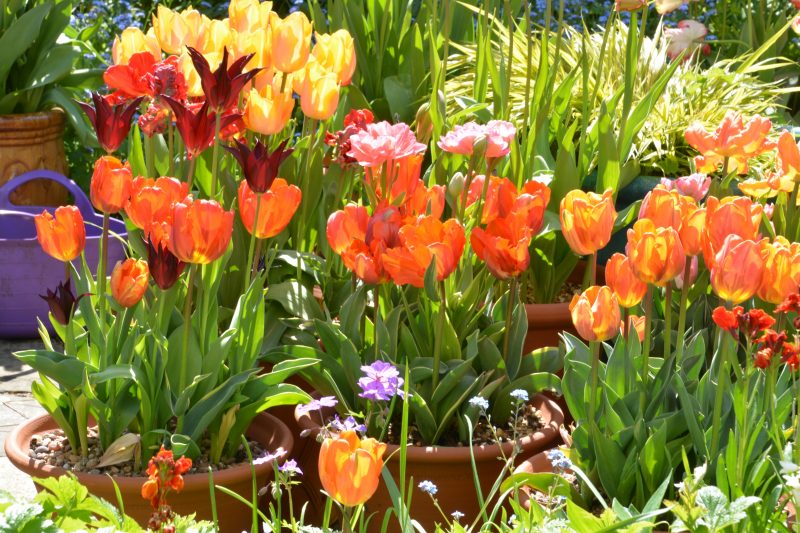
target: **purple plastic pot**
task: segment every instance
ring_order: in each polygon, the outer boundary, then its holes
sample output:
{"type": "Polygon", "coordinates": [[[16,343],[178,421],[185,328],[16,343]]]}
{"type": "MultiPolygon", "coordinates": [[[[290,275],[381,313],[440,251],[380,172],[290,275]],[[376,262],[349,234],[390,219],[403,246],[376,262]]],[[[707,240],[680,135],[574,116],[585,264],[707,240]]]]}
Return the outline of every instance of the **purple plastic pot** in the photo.
{"type": "MultiPolygon", "coordinates": [[[[0,188],[0,338],[35,338],[37,334],[37,316],[49,329],[48,306],[39,296],[49,289],[54,290],[57,284],[65,279],[64,264],[44,253],[38,242],[33,216],[45,210],[53,212],[54,207],[18,206],[11,203],[8,196],[19,186],[34,179],[49,179],[62,185],[69,190],[86,223],[86,243],[85,252],[87,263],[93,270],[98,263],[102,220],[102,215],[95,213],[90,201],[76,183],[62,175],[48,170],[34,170],[11,179],[0,188]]],[[[109,238],[109,271],[117,261],[125,258],[124,246],[117,238],[109,238]]],[[[123,221],[111,218],[110,231],[126,238],[126,229],[123,221]]],[[[79,262],[74,265],[80,269],[79,262]]]]}

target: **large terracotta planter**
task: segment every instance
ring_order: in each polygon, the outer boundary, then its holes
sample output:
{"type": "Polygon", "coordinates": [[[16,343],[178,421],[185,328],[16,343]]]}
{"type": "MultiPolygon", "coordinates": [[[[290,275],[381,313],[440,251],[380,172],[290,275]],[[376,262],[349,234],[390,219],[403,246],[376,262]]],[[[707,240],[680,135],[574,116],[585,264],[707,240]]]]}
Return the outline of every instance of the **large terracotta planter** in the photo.
{"type": "MultiPolygon", "coordinates": [[[[18,426],[9,434],[5,442],[5,452],[9,459],[16,467],[32,477],[57,477],[67,473],[64,469],[31,459],[28,454],[31,436],[58,429],[57,423],[48,415],[41,415],[18,426]]],[[[201,473],[184,475],[184,491],[169,496],[169,502],[174,511],[182,515],[195,513],[198,519],[208,520],[212,519],[208,474],[201,473]]],[[[266,413],[261,413],[254,420],[247,433],[250,439],[258,441],[269,451],[274,451],[281,447],[287,451],[286,458],[292,455],[293,439],[287,427],[274,417],[266,413]]],[[[234,532],[249,531],[251,527],[251,511],[248,507],[234,499],[217,491],[217,510],[221,532],[234,532]]],[[[140,525],[145,526],[152,512],[148,501],[141,497],[141,487],[146,477],[115,477],[115,481],[121,491],[126,514],[136,519],[140,525]]],[[[252,486],[251,469],[248,463],[214,473],[214,483],[239,494],[249,501],[252,497],[252,486]]],[[[111,477],[99,474],[76,473],[77,478],[93,494],[113,503],[117,501],[111,477]]],[[[272,479],[274,465],[269,461],[255,466],[258,487],[263,487],[272,479]]]]}
{"type": "MultiPolygon", "coordinates": [[[[51,170],[64,175],[68,175],[68,167],[64,149],[63,136],[65,124],[65,115],[59,108],[54,110],[37,113],[14,115],[0,115],[0,185],[14,177],[32,170],[43,169],[51,170]]],[[[37,180],[21,187],[14,192],[11,201],[16,205],[33,205],[56,206],[66,204],[68,200],[68,192],[60,184],[44,180],[37,180]]]]}
{"type": "MultiPolygon", "coordinates": [[[[421,492],[416,486],[423,480],[429,480],[438,486],[437,500],[443,511],[447,514],[457,511],[464,513],[465,517],[462,523],[473,520],[479,513],[478,500],[474,485],[469,447],[407,447],[406,473],[409,480],[413,478],[414,487],[411,510],[411,517],[416,520],[428,531],[434,531],[436,521],[442,523],[441,514],[434,506],[429,496],[421,492]]],[[[560,407],[550,398],[540,394],[534,397],[533,405],[541,412],[543,427],[538,431],[519,440],[521,447],[520,460],[553,447],[559,440],[559,429],[564,419],[560,407]]],[[[485,497],[502,472],[504,464],[499,459],[501,452],[507,456],[511,454],[513,443],[506,443],[502,445],[485,445],[472,448],[482,491],[485,497]]],[[[298,425],[304,429],[310,442],[306,447],[305,464],[316,464],[320,447],[316,440],[320,427],[320,417],[318,412],[297,415],[298,425]]],[[[381,483],[376,493],[366,504],[368,514],[376,513],[371,522],[370,531],[377,531],[387,510],[393,506],[386,485],[381,483]]],[[[316,491],[319,495],[314,503],[324,506],[325,500],[319,491],[321,487],[317,467],[306,471],[304,483],[308,492],[316,491]]],[[[395,480],[399,480],[399,445],[390,445],[386,452],[386,466],[395,480]]],[[[394,518],[389,527],[389,531],[396,530],[397,524],[394,518]]]]}
{"type": "MultiPolygon", "coordinates": [[[[533,350],[550,346],[558,346],[561,333],[565,331],[577,335],[571,319],[568,303],[554,303],[550,304],[526,304],[525,308],[528,322],[528,328],[523,347],[523,353],[528,353],[533,350]]],[[[587,264],[582,261],[575,268],[567,281],[578,284],[582,283],[585,270],[587,264]]],[[[604,267],[597,265],[597,283],[604,284],[604,267]]]]}

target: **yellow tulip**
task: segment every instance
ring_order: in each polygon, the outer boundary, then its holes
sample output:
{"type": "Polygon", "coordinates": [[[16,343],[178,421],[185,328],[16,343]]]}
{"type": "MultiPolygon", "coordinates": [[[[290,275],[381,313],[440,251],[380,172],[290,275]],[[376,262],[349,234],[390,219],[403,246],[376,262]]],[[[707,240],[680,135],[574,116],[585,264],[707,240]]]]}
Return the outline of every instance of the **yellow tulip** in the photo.
{"type": "Polygon", "coordinates": [[[289,15],[284,19],[274,18],[270,21],[271,33],[271,45],[274,67],[287,74],[301,69],[307,63],[310,51],[312,28],[311,24],[303,12],[298,11],[289,15]]]}
{"type": "Polygon", "coordinates": [[[269,22],[270,14],[272,11],[272,2],[260,2],[257,0],[231,0],[228,11],[229,15],[228,23],[231,29],[241,33],[254,31],[258,29],[265,29],[269,22]]]}
{"type": "MultiPolygon", "coordinates": [[[[187,87],[187,95],[193,97],[200,97],[204,96],[199,75],[195,69],[189,53],[185,52],[179,56],[178,65],[178,69],[185,78],[187,87]]],[[[212,70],[216,70],[222,59],[222,52],[216,53],[204,54],[212,70]]]]}
{"type": "Polygon", "coordinates": [[[356,65],[356,57],[353,38],[346,30],[342,29],[328,35],[319,33],[316,37],[316,43],[312,52],[313,55],[320,64],[328,70],[335,73],[338,81],[340,85],[348,85],[350,82],[354,73],[356,65]]]}
{"type": "Polygon", "coordinates": [[[201,49],[205,38],[206,30],[211,23],[210,19],[192,7],[188,7],[180,13],[180,17],[186,25],[187,29],[187,33],[184,40],[184,46],[190,46],[197,49],[201,49]]]}
{"type": "Polygon", "coordinates": [[[202,45],[199,49],[203,55],[216,54],[222,55],[223,49],[234,42],[235,33],[231,30],[226,22],[222,20],[210,20],[208,24],[205,28],[202,45]]]}
{"type": "Polygon", "coordinates": [[[127,65],[131,56],[137,53],[148,51],[157,59],[161,59],[161,49],[155,36],[151,29],[147,34],[143,33],[139,28],[133,27],[129,27],[122,31],[120,36],[115,37],[112,47],[112,57],[114,65],[127,65]]]}
{"type": "Polygon", "coordinates": [[[303,83],[300,95],[301,108],[304,114],[310,118],[321,120],[325,120],[331,117],[336,110],[339,100],[339,85],[335,73],[327,73],[315,78],[307,76],[303,83]]]}
{"type": "Polygon", "coordinates": [[[291,116],[294,105],[294,100],[290,92],[281,92],[274,90],[271,85],[267,85],[261,93],[254,88],[250,90],[243,116],[246,127],[250,130],[266,135],[272,135],[282,131],[291,116]]]}
{"type": "Polygon", "coordinates": [[[230,30],[233,37],[231,39],[231,62],[249,54],[254,54],[245,67],[245,72],[257,68],[267,69],[271,67],[271,62],[269,29],[262,28],[249,32],[240,33],[234,30],[230,30]]]}

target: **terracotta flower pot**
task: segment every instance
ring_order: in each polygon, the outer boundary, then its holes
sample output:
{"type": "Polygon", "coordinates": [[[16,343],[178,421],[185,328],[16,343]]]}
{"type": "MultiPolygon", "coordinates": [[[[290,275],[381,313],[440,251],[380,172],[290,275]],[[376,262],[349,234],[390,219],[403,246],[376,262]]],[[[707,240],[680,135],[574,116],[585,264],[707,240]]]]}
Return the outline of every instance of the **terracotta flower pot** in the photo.
{"type": "MultiPolygon", "coordinates": [[[[436,522],[442,522],[441,514],[434,506],[429,496],[416,487],[422,480],[429,480],[438,486],[437,500],[445,513],[460,512],[465,515],[462,523],[473,520],[479,513],[478,500],[474,485],[469,447],[407,447],[406,475],[414,484],[411,514],[426,530],[433,531],[436,522]]],[[[533,404],[541,414],[543,427],[538,431],[521,439],[520,444],[522,448],[520,459],[553,447],[560,437],[559,429],[563,422],[563,414],[558,405],[546,396],[539,394],[533,398],[533,404]]],[[[304,485],[309,493],[314,492],[319,495],[314,502],[323,508],[326,500],[319,491],[322,487],[316,466],[320,447],[315,439],[320,429],[320,418],[318,412],[297,415],[298,425],[307,431],[309,443],[305,448],[304,464],[315,466],[305,470],[304,485]]],[[[482,493],[487,495],[496,479],[502,474],[503,464],[498,458],[502,453],[508,456],[513,448],[512,442],[501,445],[486,445],[474,447],[473,451],[482,493]]],[[[378,531],[386,511],[393,506],[386,485],[381,482],[376,493],[366,504],[368,514],[377,513],[370,523],[370,531],[378,531]]],[[[390,445],[386,452],[386,466],[395,480],[399,480],[399,445],[390,445]]]]}
{"type": "MultiPolygon", "coordinates": [[[[528,328],[523,347],[524,354],[536,349],[551,346],[558,346],[560,333],[565,331],[577,335],[571,319],[568,303],[553,303],[549,304],[526,304],[525,308],[528,322],[528,328]]],[[[585,262],[581,260],[566,281],[578,284],[582,283],[586,266],[585,262]]],[[[604,267],[597,265],[597,283],[604,284],[604,267]]]]}
{"type": "MultiPolygon", "coordinates": [[[[65,124],[65,115],[59,108],[54,110],[37,113],[13,115],[0,115],[0,185],[14,177],[32,170],[41,169],[52,170],[64,175],[68,175],[68,167],[64,149],[63,136],[65,124]]],[[[17,205],[33,205],[56,206],[68,203],[68,194],[65,188],[57,183],[45,180],[37,180],[21,187],[14,192],[11,201],[17,205]]]]}
{"type": "MultiPolygon", "coordinates": [[[[526,473],[530,474],[537,473],[550,473],[554,471],[551,463],[547,456],[547,450],[536,454],[521,462],[514,471],[515,474],[520,473],[526,473]]],[[[530,502],[533,489],[527,485],[519,488],[518,498],[521,505],[526,509],[530,509],[530,502]]]]}
{"type": "MultiPolygon", "coordinates": [[[[18,426],[9,434],[5,442],[5,452],[11,462],[19,469],[32,477],[57,477],[68,473],[62,468],[49,465],[29,457],[29,446],[32,436],[57,429],[57,425],[50,415],[41,415],[18,426]]],[[[173,510],[180,515],[195,513],[198,520],[211,520],[211,510],[208,474],[203,473],[184,475],[184,490],[177,494],[171,493],[167,498],[173,510]]],[[[255,418],[248,431],[248,437],[259,442],[269,451],[274,451],[281,447],[287,451],[287,457],[292,453],[293,438],[284,424],[268,413],[261,413],[255,418]]],[[[249,507],[218,491],[216,495],[220,531],[227,532],[249,531],[251,526],[251,512],[249,507]]],[[[114,477],[119,487],[127,514],[137,520],[140,525],[145,526],[152,512],[149,502],[141,497],[141,487],[146,477],[114,477]]],[[[241,495],[250,502],[252,496],[252,482],[250,464],[243,464],[225,470],[214,472],[214,484],[223,486],[241,495]]],[[[111,479],[103,474],[76,473],[77,478],[93,494],[113,503],[117,501],[111,479]]],[[[273,466],[271,461],[255,466],[258,487],[264,487],[272,477],[273,466]]]]}

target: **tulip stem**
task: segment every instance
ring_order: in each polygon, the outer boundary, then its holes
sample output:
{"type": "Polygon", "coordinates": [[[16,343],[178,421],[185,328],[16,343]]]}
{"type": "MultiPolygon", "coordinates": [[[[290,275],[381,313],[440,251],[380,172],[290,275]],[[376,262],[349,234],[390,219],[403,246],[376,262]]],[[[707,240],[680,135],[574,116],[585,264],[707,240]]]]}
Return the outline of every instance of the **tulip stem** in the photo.
{"type": "Polygon", "coordinates": [[[191,194],[193,183],[195,171],[196,162],[196,158],[190,156],[189,161],[189,165],[187,179],[189,193],[191,194]]]}
{"type": "Polygon", "coordinates": [[[518,290],[518,281],[517,277],[512,277],[509,283],[509,291],[505,325],[503,352],[503,358],[506,363],[509,357],[510,332],[513,322],[513,316],[517,290],[518,290]]]}
{"type": "Polygon", "coordinates": [[[374,313],[374,335],[375,357],[375,361],[379,360],[380,358],[379,333],[378,332],[381,319],[380,310],[380,284],[376,284],[373,291],[374,295],[374,306],[375,304],[374,313]]]}
{"type": "Polygon", "coordinates": [[[588,415],[590,428],[596,424],[597,396],[599,376],[599,359],[600,343],[597,341],[590,341],[589,344],[591,361],[590,388],[590,395],[588,409],[588,415]]]}
{"type": "Polygon", "coordinates": [[[146,161],[146,169],[148,178],[154,177],[154,155],[153,140],[152,136],[144,135],[145,141],[146,155],[145,153],[146,161]]]}
{"type": "Polygon", "coordinates": [[[443,280],[440,284],[440,299],[438,323],[436,334],[434,340],[433,368],[432,379],[432,390],[435,391],[437,387],[439,379],[440,362],[441,356],[441,346],[446,317],[446,300],[443,280]]]}
{"type": "MultiPolygon", "coordinates": [[[[168,132],[168,156],[169,154],[168,163],[169,163],[168,170],[170,176],[174,176],[174,128],[172,124],[172,113],[170,113],[169,118],[169,122],[167,130],[168,132]]],[[[191,190],[191,184],[190,187],[191,190]]]]}
{"type": "MultiPolygon", "coordinates": [[[[191,314],[192,304],[193,286],[197,268],[197,265],[191,265],[187,285],[187,293],[185,298],[183,314],[183,341],[181,349],[182,353],[181,357],[180,366],[179,381],[177,391],[183,391],[186,386],[187,358],[188,350],[189,336],[191,329],[191,314]]],[[[179,416],[178,431],[182,430],[182,425],[183,415],[179,416]]]]}
{"type": "Polygon", "coordinates": [[[219,137],[221,122],[221,112],[217,112],[215,115],[215,134],[212,152],[212,178],[210,196],[211,198],[215,198],[217,193],[217,177],[219,162],[219,137]]]}
{"type": "Polygon", "coordinates": [[[653,292],[652,285],[648,285],[645,297],[645,336],[642,351],[641,389],[640,402],[640,411],[643,412],[646,404],[647,390],[647,384],[649,380],[649,361],[651,341],[652,315],[652,308],[653,292]]]}
{"type": "Polygon", "coordinates": [[[664,328],[663,340],[664,344],[664,351],[663,356],[666,360],[669,357],[671,349],[671,341],[672,307],[672,284],[668,282],[665,291],[664,328]]]}
{"type": "Polygon", "coordinates": [[[684,269],[679,308],[679,314],[676,353],[676,361],[679,366],[682,362],[683,352],[684,352],[686,321],[686,307],[690,285],[691,267],[692,261],[692,257],[687,257],[684,269]]]}
{"type": "Polygon", "coordinates": [[[722,405],[724,400],[724,391],[723,382],[727,373],[728,359],[727,348],[729,343],[728,338],[729,334],[718,326],[719,345],[719,349],[716,355],[717,363],[717,379],[713,409],[711,445],[709,460],[716,459],[719,444],[722,409],[722,405]]]}
{"type": "Polygon", "coordinates": [[[797,205],[798,195],[800,192],[800,181],[796,181],[788,202],[787,209],[787,215],[786,219],[787,223],[785,235],[790,241],[794,242],[797,238],[797,211],[798,213],[797,205]]]}
{"type": "Polygon", "coordinates": [[[256,205],[250,244],[248,252],[247,261],[243,270],[243,293],[247,291],[247,289],[255,274],[257,263],[256,264],[257,259],[254,254],[256,242],[260,240],[256,236],[258,228],[258,221],[261,201],[262,193],[256,193],[256,205]]]}
{"type": "Polygon", "coordinates": [[[97,289],[99,301],[99,311],[101,327],[105,328],[105,294],[106,282],[108,238],[110,214],[104,212],[103,216],[99,263],[97,277],[97,289]]]}

